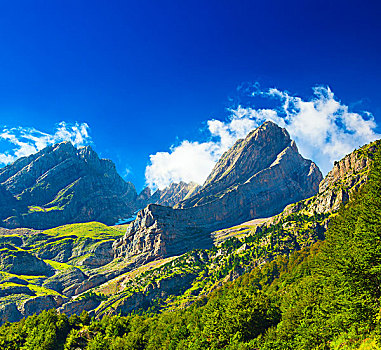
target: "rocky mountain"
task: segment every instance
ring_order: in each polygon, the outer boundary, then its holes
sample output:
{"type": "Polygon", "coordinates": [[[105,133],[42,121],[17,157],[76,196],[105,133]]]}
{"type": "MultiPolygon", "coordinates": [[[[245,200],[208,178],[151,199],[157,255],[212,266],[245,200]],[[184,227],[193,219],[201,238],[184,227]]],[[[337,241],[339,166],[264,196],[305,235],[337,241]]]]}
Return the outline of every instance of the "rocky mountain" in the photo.
{"type": "Polygon", "coordinates": [[[153,194],[149,200],[149,203],[162,205],[165,206],[173,207],[180,202],[198,192],[198,191],[202,187],[194,182],[186,183],[182,181],[179,183],[173,183],[169,186],[161,190],[159,189],[155,192],[153,194]]]}
{"type": "Polygon", "coordinates": [[[371,164],[372,164],[375,151],[381,146],[381,141],[377,140],[354,151],[335,163],[332,169],[320,183],[318,193],[313,197],[288,205],[282,213],[268,221],[266,225],[270,225],[281,220],[291,214],[295,213],[311,215],[315,213],[320,214],[329,214],[335,212],[344,204],[349,201],[362,185],[366,182],[371,164]]]}
{"type": "MultiPolygon", "coordinates": [[[[134,255],[132,250],[126,251],[118,257],[114,256],[112,248],[124,241],[125,226],[108,227],[99,223],[73,224],[43,231],[28,229],[0,229],[1,274],[0,279],[0,324],[6,320],[16,321],[26,316],[53,307],[68,315],[79,314],[84,310],[97,317],[107,314],[126,314],[134,310],[151,307],[162,309],[172,309],[189,305],[227,282],[235,279],[246,272],[276,258],[310,246],[323,238],[330,216],[366,182],[375,149],[380,146],[380,142],[375,142],[351,153],[335,164],[333,170],[320,182],[319,191],[316,195],[288,206],[276,217],[248,221],[210,233],[207,228],[195,230],[190,220],[185,222],[191,230],[179,240],[175,235],[179,232],[165,220],[165,214],[171,213],[170,219],[184,220],[183,214],[195,209],[175,209],[151,204],[138,214],[138,221],[144,221],[147,228],[145,237],[140,236],[140,243],[136,238],[134,243],[142,248],[153,238],[153,250],[157,247],[156,256],[169,256],[164,259],[158,258],[147,263],[148,258],[155,259],[144,251],[134,255]],[[176,256],[184,247],[190,251],[180,256],[176,256]],[[205,246],[211,249],[194,250],[205,246]],[[159,236],[157,228],[163,229],[159,236]]],[[[209,207],[201,205],[193,208],[209,207]]]]}
{"type": "Polygon", "coordinates": [[[381,146],[381,142],[377,141],[356,150],[335,163],[334,167],[320,183],[319,191],[316,195],[288,206],[279,214],[270,218],[253,220],[228,228],[212,232],[214,247],[207,250],[192,250],[178,257],[174,256],[161,260],[152,271],[146,272],[147,268],[142,267],[136,278],[130,278],[129,275],[115,279],[117,293],[112,293],[104,286],[97,287],[96,292],[107,292],[109,296],[94,312],[98,317],[105,314],[126,314],[139,307],[155,306],[162,310],[183,307],[199,300],[227,282],[234,280],[246,272],[282,256],[288,256],[293,252],[310,247],[319,240],[323,240],[331,217],[335,216],[339,208],[354,197],[362,185],[366,183],[376,150],[381,146]],[[158,307],[158,299],[162,301],[158,307]]]}
{"type": "Polygon", "coordinates": [[[144,254],[147,260],[181,254],[190,249],[210,247],[212,241],[208,233],[220,228],[228,227],[252,219],[271,216],[280,213],[286,205],[314,195],[323,176],[317,166],[311,161],[303,158],[286,130],[271,122],[266,122],[243,139],[237,141],[233,147],[223,155],[201,189],[178,204],[175,209],[151,204],[138,214],[137,218],[128,229],[124,237],[113,245],[117,256],[132,256],[138,254],[144,254]]]}
{"type": "Polygon", "coordinates": [[[124,181],[118,174],[112,160],[100,159],[90,146],[77,149],[69,142],[63,142],[46,148],[35,154],[21,158],[12,164],[0,169],[0,226],[9,228],[24,227],[43,229],[76,222],[98,221],[108,224],[114,224],[119,218],[129,217],[136,209],[136,191],[132,184],[124,181]]]}
{"type": "Polygon", "coordinates": [[[149,187],[144,188],[142,192],[138,195],[137,202],[139,207],[142,208],[146,207],[149,204],[157,204],[165,206],[173,207],[180,202],[198,192],[201,186],[193,182],[187,183],[181,181],[178,183],[172,183],[167,187],[161,190],[157,189],[152,195],[149,187]]]}

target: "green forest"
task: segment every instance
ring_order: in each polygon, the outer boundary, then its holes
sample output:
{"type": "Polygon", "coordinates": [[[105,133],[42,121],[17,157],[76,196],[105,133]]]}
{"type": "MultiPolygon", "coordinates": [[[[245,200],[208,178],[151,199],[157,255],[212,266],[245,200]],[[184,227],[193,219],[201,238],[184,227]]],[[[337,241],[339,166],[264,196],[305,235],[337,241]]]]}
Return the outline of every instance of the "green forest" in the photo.
{"type": "Polygon", "coordinates": [[[364,349],[377,349],[381,341],[380,283],[381,275],[381,154],[379,149],[375,154],[368,180],[351,201],[341,208],[331,221],[325,239],[310,246],[275,259],[259,267],[255,267],[234,281],[225,284],[186,308],[158,313],[153,310],[138,312],[125,317],[107,315],[100,319],[90,318],[86,312],[69,317],[54,310],[49,310],[14,323],[6,323],[0,327],[0,349],[66,349],[137,349],[232,349],[364,349]]]}

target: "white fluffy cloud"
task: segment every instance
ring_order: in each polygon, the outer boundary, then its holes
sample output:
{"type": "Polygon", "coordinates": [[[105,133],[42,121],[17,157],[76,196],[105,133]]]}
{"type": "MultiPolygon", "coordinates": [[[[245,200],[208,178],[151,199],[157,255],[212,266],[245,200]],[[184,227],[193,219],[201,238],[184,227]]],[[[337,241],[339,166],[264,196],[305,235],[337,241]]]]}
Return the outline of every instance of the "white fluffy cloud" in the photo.
{"type": "Polygon", "coordinates": [[[332,168],[332,164],[357,147],[381,137],[375,130],[376,124],[371,114],[367,112],[360,114],[349,111],[348,107],[336,99],[333,92],[327,87],[317,87],[313,89],[314,95],[309,101],[274,88],[263,91],[255,84],[251,93],[253,97],[259,97],[272,102],[273,108],[256,108],[249,106],[240,106],[229,110],[230,115],[227,121],[207,120],[209,139],[204,142],[194,142],[185,140],[177,146],[172,146],[169,152],[159,152],[150,156],[150,164],[146,169],[146,182],[152,188],[164,188],[172,182],[185,181],[193,181],[202,184],[221,155],[232,146],[237,139],[245,137],[251,130],[257,127],[267,120],[273,121],[282,127],[286,127],[304,157],[314,160],[325,175],[332,168]]]}
{"type": "Polygon", "coordinates": [[[207,121],[207,126],[210,136],[210,140],[205,142],[193,142],[186,140],[182,141],[179,146],[172,146],[169,152],[159,152],[150,156],[150,160],[151,164],[146,168],[145,174],[147,184],[153,189],[163,189],[171,183],[182,181],[188,182],[193,181],[197,183],[202,184],[222,154],[232,146],[237,139],[245,137],[255,126],[255,121],[232,117],[229,122],[223,122],[215,119],[207,121]]]}
{"type": "Polygon", "coordinates": [[[30,154],[35,153],[47,146],[52,144],[64,141],[70,141],[77,146],[83,146],[91,143],[91,138],[89,135],[89,127],[87,123],[77,123],[72,124],[64,122],[60,122],[52,134],[42,132],[34,128],[26,127],[8,128],[4,126],[0,133],[0,140],[9,144],[8,151],[0,154],[0,164],[8,164],[16,160],[17,158],[30,155],[30,154]]]}
{"type": "Polygon", "coordinates": [[[375,130],[377,126],[372,115],[368,112],[358,113],[351,112],[348,107],[336,99],[333,92],[327,87],[317,87],[313,89],[314,95],[312,99],[306,101],[301,98],[276,89],[272,89],[262,92],[257,90],[254,94],[259,94],[266,98],[272,98],[279,102],[279,108],[273,110],[273,114],[268,114],[266,118],[258,117],[258,111],[251,108],[244,108],[245,118],[256,120],[257,126],[266,120],[271,120],[288,130],[291,136],[296,142],[302,155],[316,162],[325,175],[331,169],[334,161],[338,160],[358,147],[381,137],[375,130]]]}

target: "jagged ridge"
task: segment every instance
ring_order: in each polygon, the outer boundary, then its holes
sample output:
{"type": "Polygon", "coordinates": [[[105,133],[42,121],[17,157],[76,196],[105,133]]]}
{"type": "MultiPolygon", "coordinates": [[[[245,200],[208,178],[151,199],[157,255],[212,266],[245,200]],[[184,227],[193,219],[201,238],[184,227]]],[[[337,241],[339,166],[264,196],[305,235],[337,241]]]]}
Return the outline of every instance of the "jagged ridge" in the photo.
{"type": "Polygon", "coordinates": [[[244,140],[239,140],[219,161],[203,187],[193,196],[179,203],[175,209],[150,205],[138,214],[137,218],[129,228],[125,236],[118,242],[114,246],[117,256],[124,255],[131,256],[137,254],[145,254],[148,260],[173,255],[177,255],[195,247],[209,248],[212,241],[208,233],[217,229],[234,225],[255,218],[271,216],[282,211],[286,205],[311,196],[317,192],[319,183],[322,178],[321,172],[312,161],[304,159],[298,152],[295,142],[291,140],[287,131],[270,122],[266,122],[247,136],[244,140]]]}
{"type": "Polygon", "coordinates": [[[108,224],[114,224],[119,218],[128,217],[136,210],[136,191],[132,184],[124,181],[118,174],[112,161],[104,159],[100,159],[90,146],[77,149],[69,142],[64,142],[46,148],[35,154],[18,160],[12,164],[0,169],[1,198],[0,203],[0,225],[10,228],[21,227],[27,227],[43,229],[76,222],[98,221],[108,224]]]}

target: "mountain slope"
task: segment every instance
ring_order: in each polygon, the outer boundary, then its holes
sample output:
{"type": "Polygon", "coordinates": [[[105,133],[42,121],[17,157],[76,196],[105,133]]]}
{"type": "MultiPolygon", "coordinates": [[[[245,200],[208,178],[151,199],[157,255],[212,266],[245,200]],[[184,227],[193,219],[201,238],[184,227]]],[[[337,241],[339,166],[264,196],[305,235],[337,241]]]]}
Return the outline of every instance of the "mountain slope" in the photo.
{"type": "Polygon", "coordinates": [[[98,221],[109,224],[113,224],[120,218],[127,217],[131,215],[135,209],[136,193],[134,186],[130,183],[126,183],[117,173],[114,165],[110,160],[100,159],[90,146],[77,149],[69,142],[64,142],[53,146],[50,146],[33,155],[19,159],[12,164],[0,169],[0,191],[9,198],[10,206],[0,200],[0,225],[8,228],[27,227],[42,229],[75,222],[98,221]]]}
{"type": "MultiPolygon", "coordinates": [[[[110,314],[127,314],[136,309],[173,310],[197,302],[217,288],[249,271],[270,261],[307,247],[324,238],[327,225],[347,196],[341,196],[342,184],[351,198],[367,179],[369,170],[372,165],[374,153],[380,143],[375,142],[352,153],[336,163],[331,173],[321,182],[322,192],[288,207],[280,215],[264,220],[256,220],[212,233],[208,236],[210,250],[193,250],[181,256],[174,256],[145,263],[147,256],[143,254],[134,256],[114,258],[110,247],[126,231],[121,227],[107,227],[97,223],[75,224],[44,231],[20,229],[12,230],[0,229],[0,242],[5,249],[0,253],[6,257],[15,255],[28,258],[32,269],[42,263],[35,260],[40,259],[55,269],[55,274],[31,276],[19,275],[19,258],[12,267],[9,260],[1,273],[0,286],[3,292],[0,302],[0,321],[10,320],[14,321],[52,306],[69,315],[87,310],[97,317],[110,314]],[[333,208],[324,198],[335,198],[333,208]],[[322,211],[317,213],[316,202],[322,211]]],[[[184,240],[177,243],[180,247],[188,243],[184,240]]],[[[167,211],[167,207],[153,206],[167,211]]],[[[206,236],[200,235],[201,242],[206,236]]]]}
{"type": "Polygon", "coordinates": [[[201,186],[193,182],[187,183],[181,181],[178,183],[172,183],[167,187],[161,190],[157,189],[152,195],[149,187],[144,188],[142,192],[138,195],[137,202],[139,208],[143,208],[150,204],[157,204],[165,206],[173,207],[186,198],[187,198],[196,193],[201,187],[201,186]]]}
{"type": "Polygon", "coordinates": [[[192,194],[197,192],[202,187],[197,184],[193,182],[187,183],[182,181],[178,183],[173,183],[169,186],[162,190],[155,191],[149,200],[149,203],[172,207],[182,201],[187,197],[192,196],[192,194]]]}
{"type": "Polygon", "coordinates": [[[179,203],[174,209],[151,204],[139,213],[136,219],[128,229],[124,238],[114,245],[117,256],[132,256],[138,254],[144,254],[147,260],[181,254],[193,248],[208,248],[213,243],[209,233],[215,230],[244,222],[255,218],[271,216],[280,213],[286,205],[314,195],[322,178],[320,171],[312,161],[304,159],[298,152],[295,142],[291,140],[286,130],[271,122],[266,122],[247,136],[244,140],[239,140],[218,162],[206,183],[195,195],[179,203]]]}
{"type": "MultiPolygon", "coordinates": [[[[285,150],[293,144],[287,131],[279,127],[272,122],[266,122],[258,128],[247,135],[246,139],[240,139],[226,152],[222,156],[215,166],[202,187],[195,195],[186,199],[179,204],[176,208],[186,208],[207,203],[212,201],[219,197],[229,190],[229,188],[241,185],[249,181],[253,176],[270,167],[273,163],[277,161],[277,157],[285,150]]],[[[321,178],[318,170],[316,173],[320,182],[321,178]]]]}
{"type": "MultiPolygon", "coordinates": [[[[380,270],[381,252],[380,248],[381,182],[381,154],[379,150],[376,160],[368,163],[372,168],[370,175],[365,168],[367,183],[356,195],[353,187],[353,200],[338,212],[328,231],[326,241],[317,243],[300,251],[278,257],[270,262],[263,261],[255,265],[259,252],[271,252],[285,236],[276,241],[270,236],[290,227],[284,222],[266,230],[262,237],[257,230],[243,241],[233,239],[209,251],[194,251],[166,262],[159,268],[125,276],[120,286],[122,292],[112,295],[106,306],[110,313],[129,312],[139,308],[151,308],[148,313],[92,319],[85,313],[70,318],[53,310],[14,324],[5,324],[0,329],[0,343],[13,349],[23,348],[27,345],[37,347],[43,340],[53,347],[101,349],[131,348],[148,349],[265,349],[378,349],[381,343],[380,330],[380,270]],[[167,307],[169,302],[175,309],[155,316],[152,312],[167,307]],[[248,265],[251,271],[236,279],[248,265]],[[211,293],[205,298],[205,288],[209,283],[211,293]],[[195,302],[188,308],[190,299],[195,302]]],[[[288,220],[298,220],[301,229],[305,228],[306,220],[291,213],[288,220]]],[[[347,180],[358,175],[342,173],[341,178],[347,180]]],[[[101,315],[107,314],[107,309],[101,306],[96,310],[101,315]]],[[[327,177],[328,187],[334,184],[339,177],[332,181],[327,177]]],[[[87,295],[87,304],[96,296],[87,295]]],[[[293,229],[288,233],[297,235],[299,230],[293,229]]]]}

